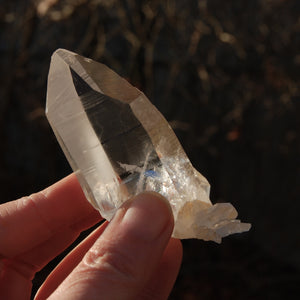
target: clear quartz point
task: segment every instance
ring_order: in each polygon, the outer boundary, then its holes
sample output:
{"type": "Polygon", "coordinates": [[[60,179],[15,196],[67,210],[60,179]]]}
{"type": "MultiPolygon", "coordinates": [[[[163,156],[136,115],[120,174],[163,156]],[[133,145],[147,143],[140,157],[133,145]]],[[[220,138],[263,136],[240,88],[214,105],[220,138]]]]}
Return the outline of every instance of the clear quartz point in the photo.
{"type": "Polygon", "coordinates": [[[166,120],[141,91],[132,86],[128,82],[104,65],[63,49],[57,49],[52,56],[48,80],[46,114],[55,134],[89,201],[109,221],[121,205],[127,200],[143,191],[154,191],[160,193],[169,200],[175,220],[174,238],[196,238],[221,242],[221,238],[230,234],[249,230],[251,225],[236,220],[237,212],[230,203],[211,204],[209,197],[210,186],[206,178],[194,169],[174,133],[166,120]]]}

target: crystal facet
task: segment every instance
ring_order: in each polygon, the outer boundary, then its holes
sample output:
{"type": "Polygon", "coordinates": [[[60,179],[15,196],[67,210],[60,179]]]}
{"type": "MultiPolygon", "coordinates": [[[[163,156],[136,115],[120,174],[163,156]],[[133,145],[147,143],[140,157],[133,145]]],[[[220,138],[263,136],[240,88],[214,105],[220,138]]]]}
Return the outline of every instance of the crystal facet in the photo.
{"type": "Polygon", "coordinates": [[[231,204],[227,203],[212,204],[209,199],[210,184],[198,171],[194,169],[171,128],[159,111],[154,107],[144,94],[114,72],[104,65],[63,49],[58,49],[52,57],[48,80],[46,115],[69,162],[76,174],[87,198],[103,217],[110,220],[121,205],[127,200],[143,191],[157,191],[169,200],[175,220],[174,238],[196,238],[220,242],[221,238],[230,234],[250,230],[250,225],[236,220],[237,212],[231,204]]]}

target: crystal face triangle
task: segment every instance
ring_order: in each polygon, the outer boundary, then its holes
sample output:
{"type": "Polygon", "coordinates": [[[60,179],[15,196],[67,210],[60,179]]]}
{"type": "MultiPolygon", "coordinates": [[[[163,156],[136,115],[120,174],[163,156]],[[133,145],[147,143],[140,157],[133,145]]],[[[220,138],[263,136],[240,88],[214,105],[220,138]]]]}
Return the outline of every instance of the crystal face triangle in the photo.
{"type": "Polygon", "coordinates": [[[167,198],[173,211],[175,225],[173,236],[179,238],[196,238],[220,242],[222,237],[230,234],[250,230],[250,224],[242,223],[236,219],[238,213],[230,203],[212,204],[209,198],[210,185],[203,175],[194,169],[170,126],[161,114],[141,92],[106,66],[64,49],[58,49],[52,56],[48,80],[46,114],[50,124],[72,168],[76,174],[87,198],[103,217],[110,220],[121,205],[130,198],[144,191],[155,191],[167,198]]]}

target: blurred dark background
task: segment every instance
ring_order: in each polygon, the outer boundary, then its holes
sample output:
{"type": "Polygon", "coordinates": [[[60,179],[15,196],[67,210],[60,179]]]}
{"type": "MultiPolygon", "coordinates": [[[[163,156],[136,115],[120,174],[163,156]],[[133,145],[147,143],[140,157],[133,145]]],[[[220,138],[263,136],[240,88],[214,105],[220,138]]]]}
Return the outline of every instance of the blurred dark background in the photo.
{"type": "MultiPolygon", "coordinates": [[[[0,132],[1,148],[0,167],[1,201],[5,202],[42,189],[68,174],[71,170],[44,116],[47,76],[51,55],[56,48],[66,48],[104,63],[126,78],[145,93],[170,122],[194,166],[206,176],[212,185],[211,202],[231,202],[237,209],[242,220],[253,224],[251,232],[224,238],[222,245],[195,240],[184,241],[184,259],[180,274],[170,299],[299,299],[300,291],[300,208],[299,135],[300,91],[300,0],[204,0],[200,1],[160,0],[147,1],[143,0],[104,1],[98,0],[1,0],[0,5],[0,132]]],[[[35,290],[59,260],[55,260],[39,273],[34,282],[35,290]]]]}

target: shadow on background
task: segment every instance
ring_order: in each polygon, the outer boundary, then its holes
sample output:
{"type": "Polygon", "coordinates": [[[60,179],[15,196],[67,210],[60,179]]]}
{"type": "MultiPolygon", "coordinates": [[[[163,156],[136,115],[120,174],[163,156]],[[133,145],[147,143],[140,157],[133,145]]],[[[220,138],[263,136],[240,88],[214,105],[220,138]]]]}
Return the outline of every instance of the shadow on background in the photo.
{"type": "MultiPolygon", "coordinates": [[[[56,48],[65,48],[106,64],[143,91],[166,117],[174,129],[194,166],[206,176],[212,185],[211,202],[230,202],[238,209],[240,219],[253,224],[251,232],[226,238],[221,245],[194,240],[184,241],[184,262],[171,299],[297,299],[300,293],[299,177],[299,131],[300,5],[299,0],[239,1],[230,0],[190,1],[136,1],[63,0],[9,1],[2,1],[0,12],[0,61],[1,69],[0,92],[0,136],[1,140],[0,179],[3,202],[34,192],[47,186],[71,172],[44,115],[47,75],[51,55],[56,48]]],[[[35,290],[59,260],[55,260],[39,273],[34,282],[35,290]]]]}

